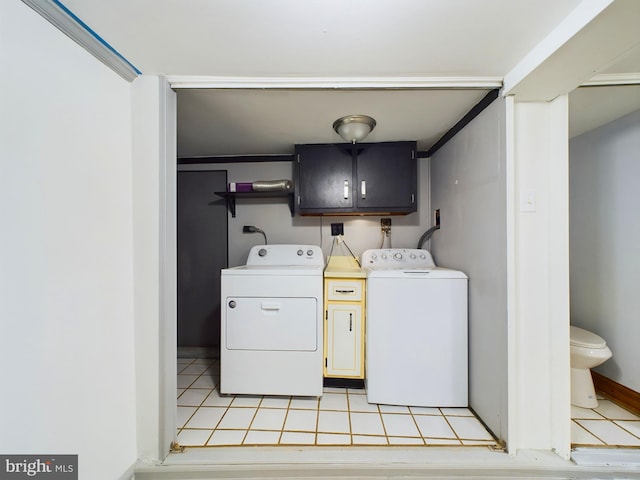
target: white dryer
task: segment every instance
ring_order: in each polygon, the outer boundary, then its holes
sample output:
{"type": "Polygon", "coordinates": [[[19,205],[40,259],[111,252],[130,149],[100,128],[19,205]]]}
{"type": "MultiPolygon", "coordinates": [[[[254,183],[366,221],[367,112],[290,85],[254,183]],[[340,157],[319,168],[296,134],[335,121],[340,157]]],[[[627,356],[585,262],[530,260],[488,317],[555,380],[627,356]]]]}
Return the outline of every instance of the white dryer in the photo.
{"type": "Polygon", "coordinates": [[[367,274],[366,315],[367,328],[366,351],[366,389],[368,403],[436,407],[468,407],[467,294],[467,277],[463,272],[437,267],[428,251],[419,249],[377,249],[365,251],[362,256],[362,266],[367,274]]]}
{"type": "Polygon", "coordinates": [[[307,245],[266,245],[252,247],[246,265],[221,270],[221,370],[220,393],[227,394],[283,395],[294,396],[321,396],[323,384],[322,358],[323,340],[322,308],[324,259],[320,247],[307,245]]]}

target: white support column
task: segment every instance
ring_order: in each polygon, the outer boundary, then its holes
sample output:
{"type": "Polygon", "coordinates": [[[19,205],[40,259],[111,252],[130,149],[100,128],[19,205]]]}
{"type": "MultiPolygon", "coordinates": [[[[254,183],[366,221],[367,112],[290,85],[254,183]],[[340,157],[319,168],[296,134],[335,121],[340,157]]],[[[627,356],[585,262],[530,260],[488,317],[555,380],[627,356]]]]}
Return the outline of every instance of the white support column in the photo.
{"type": "Polygon", "coordinates": [[[520,449],[554,449],[562,458],[570,458],[570,376],[569,353],[569,252],[568,197],[568,102],[565,94],[551,102],[518,103],[511,99],[508,105],[508,164],[512,169],[513,186],[508,230],[510,234],[510,309],[509,328],[510,350],[509,398],[510,454],[520,449]]]}
{"type": "Polygon", "coordinates": [[[155,76],[140,76],[132,84],[133,169],[135,337],[138,455],[142,461],[157,462],[167,456],[171,442],[175,439],[176,345],[176,244],[175,207],[176,191],[176,104],[175,95],[164,78],[155,76]]]}

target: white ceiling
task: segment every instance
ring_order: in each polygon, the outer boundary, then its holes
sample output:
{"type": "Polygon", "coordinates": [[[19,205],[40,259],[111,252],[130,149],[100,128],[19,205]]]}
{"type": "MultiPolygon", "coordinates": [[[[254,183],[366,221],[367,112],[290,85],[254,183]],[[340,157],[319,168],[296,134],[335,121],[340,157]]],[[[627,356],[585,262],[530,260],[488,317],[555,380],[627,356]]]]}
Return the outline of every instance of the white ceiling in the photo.
{"type": "MultiPolygon", "coordinates": [[[[581,0],[142,0],[63,0],[63,4],[143,73],[178,77],[309,78],[455,77],[501,79],[580,4],[581,0]]],[[[340,140],[330,126],[341,115],[361,113],[373,116],[379,123],[367,141],[418,140],[420,149],[426,150],[485,95],[487,90],[370,90],[258,89],[226,90],[178,89],[178,143],[180,156],[237,155],[292,153],[294,143],[322,143],[340,140]]],[[[607,65],[606,73],[638,72],[639,52],[621,52],[619,67],[607,65]]],[[[572,108],[586,108],[574,121],[589,117],[592,126],[597,115],[585,114],[595,87],[571,97],[572,108]]]]}
{"type": "Polygon", "coordinates": [[[576,136],[608,123],[623,116],[640,109],[640,85],[626,85],[624,86],[614,86],[582,87],[575,90],[569,96],[570,111],[570,137],[576,136]]]}
{"type": "Polygon", "coordinates": [[[334,143],[343,141],[332,129],[333,122],[341,116],[360,113],[372,116],[378,122],[366,142],[416,140],[420,150],[426,150],[431,146],[474,105],[486,95],[487,90],[328,90],[200,90],[188,89],[178,93],[178,137],[180,141],[179,157],[200,156],[208,152],[218,155],[247,154],[292,154],[296,143],[334,143]]]}
{"type": "Polygon", "coordinates": [[[145,74],[229,76],[323,76],[438,75],[503,76],[530,50],[579,4],[579,0],[201,0],[62,0],[66,6],[145,74]]]}

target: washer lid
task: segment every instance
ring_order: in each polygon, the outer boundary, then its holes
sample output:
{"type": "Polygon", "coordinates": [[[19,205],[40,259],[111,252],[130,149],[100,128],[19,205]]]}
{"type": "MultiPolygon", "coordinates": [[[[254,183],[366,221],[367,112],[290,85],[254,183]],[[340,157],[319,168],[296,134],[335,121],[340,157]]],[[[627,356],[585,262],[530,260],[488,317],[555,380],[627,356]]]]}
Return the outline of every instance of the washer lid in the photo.
{"type": "Polygon", "coordinates": [[[439,267],[429,268],[396,268],[374,267],[367,267],[365,269],[368,278],[395,278],[420,279],[467,279],[467,276],[463,272],[439,267]]]}
{"type": "Polygon", "coordinates": [[[581,347],[598,348],[602,348],[606,346],[606,342],[601,337],[594,333],[575,326],[570,326],[570,344],[581,347]]]}

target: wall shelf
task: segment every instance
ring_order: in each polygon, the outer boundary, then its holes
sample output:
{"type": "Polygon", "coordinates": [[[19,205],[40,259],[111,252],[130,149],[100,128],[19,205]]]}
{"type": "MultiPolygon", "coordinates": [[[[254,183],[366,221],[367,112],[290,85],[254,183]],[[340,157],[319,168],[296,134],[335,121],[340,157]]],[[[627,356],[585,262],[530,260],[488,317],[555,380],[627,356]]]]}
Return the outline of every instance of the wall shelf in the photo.
{"type": "Polygon", "coordinates": [[[216,195],[223,197],[226,201],[227,207],[233,218],[236,218],[236,199],[241,198],[287,198],[288,203],[292,218],[295,214],[294,201],[294,192],[290,191],[264,192],[228,192],[215,192],[216,195]]]}

